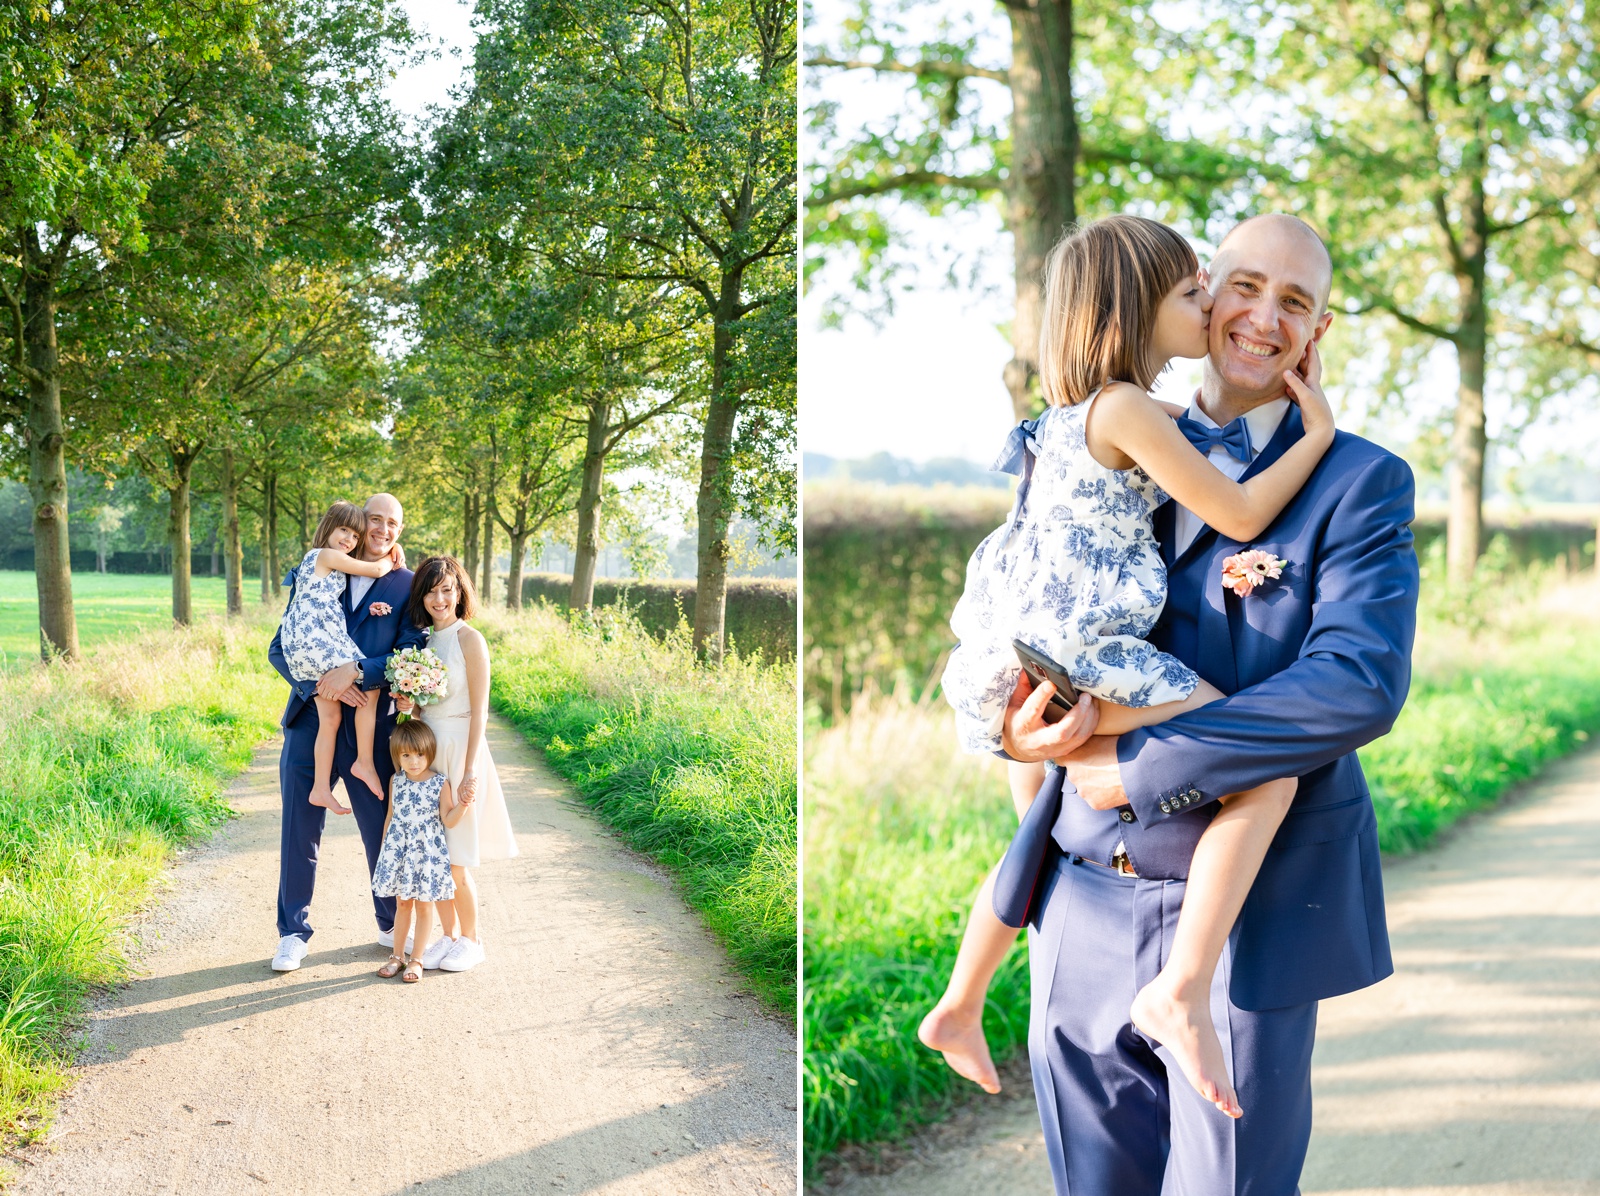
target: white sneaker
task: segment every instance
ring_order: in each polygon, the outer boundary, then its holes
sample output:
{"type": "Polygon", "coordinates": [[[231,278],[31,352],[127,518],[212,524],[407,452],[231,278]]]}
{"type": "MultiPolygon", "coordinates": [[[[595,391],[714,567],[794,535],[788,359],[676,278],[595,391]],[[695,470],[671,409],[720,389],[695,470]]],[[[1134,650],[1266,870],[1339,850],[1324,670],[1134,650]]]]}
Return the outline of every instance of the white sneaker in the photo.
{"type": "MultiPolygon", "coordinates": [[[[379,931],[377,941],[379,945],[392,950],[394,941],[392,929],[387,931],[379,931]]],[[[414,940],[414,934],[408,934],[405,950],[408,957],[411,952],[414,940]]]]}
{"type": "Polygon", "coordinates": [[[308,953],[309,947],[307,941],[293,934],[281,937],[276,953],[271,962],[272,971],[285,972],[296,970],[301,966],[301,962],[308,953]]]}
{"type": "Polygon", "coordinates": [[[455,940],[455,945],[439,964],[441,970],[460,972],[472,969],[485,961],[485,951],[480,943],[463,936],[455,940]]]}
{"type": "Polygon", "coordinates": [[[442,936],[427,947],[422,954],[422,963],[425,970],[434,970],[439,968],[442,962],[455,946],[459,940],[448,936],[442,936]]]}

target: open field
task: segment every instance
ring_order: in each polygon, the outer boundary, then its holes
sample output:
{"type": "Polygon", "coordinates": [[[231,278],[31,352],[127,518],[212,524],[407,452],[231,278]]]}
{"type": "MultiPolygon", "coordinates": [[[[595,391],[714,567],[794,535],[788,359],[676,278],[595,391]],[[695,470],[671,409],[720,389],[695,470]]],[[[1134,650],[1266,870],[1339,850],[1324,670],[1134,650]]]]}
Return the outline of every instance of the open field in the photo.
{"type": "MultiPolygon", "coordinates": [[[[113,638],[122,638],[133,632],[171,627],[171,579],[166,575],[77,573],[73,575],[74,602],[81,645],[86,650],[113,638]]],[[[0,570],[0,664],[37,660],[39,651],[38,612],[34,573],[0,570]]],[[[224,612],[226,601],[224,580],[196,575],[192,582],[195,619],[224,612]]],[[[247,588],[247,606],[253,605],[254,592],[247,588]]]]}
{"type": "MultiPolygon", "coordinates": [[[[1009,838],[1015,824],[1000,762],[957,752],[948,710],[939,701],[910,702],[901,695],[863,703],[832,727],[811,726],[807,732],[806,1149],[813,1162],[845,1142],[888,1139],[947,1110],[962,1082],[914,1038],[916,1023],[942,990],[974,890],[1009,838]]],[[[1423,613],[1411,699],[1392,733],[1360,753],[1374,794],[1384,850],[1404,853],[1426,846],[1444,829],[1600,731],[1600,592],[1591,575],[1571,582],[1548,570],[1508,576],[1472,595],[1471,610],[1431,603],[1423,613]]],[[[992,988],[985,1028],[998,1057],[1016,1049],[1024,1039],[1028,1008],[1025,952],[1017,950],[992,988]]]]}

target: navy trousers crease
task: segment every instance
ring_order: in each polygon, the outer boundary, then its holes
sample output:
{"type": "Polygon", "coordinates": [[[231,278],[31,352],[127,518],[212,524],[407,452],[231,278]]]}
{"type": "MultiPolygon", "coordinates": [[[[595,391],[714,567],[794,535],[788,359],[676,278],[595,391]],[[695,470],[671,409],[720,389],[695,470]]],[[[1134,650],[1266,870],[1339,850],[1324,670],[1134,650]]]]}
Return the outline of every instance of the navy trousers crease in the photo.
{"type": "MultiPolygon", "coordinates": [[[[309,919],[321,838],[328,812],[325,808],[308,803],[314,777],[314,748],[319,722],[314,704],[308,704],[285,732],[280,764],[280,789],[283,801],[277,921],[279,936],[294,935],[308,941],[313,933],[309,919]]],[[[336,739],[333,774],[344,781],[344,803],[351,807],[366,854],[368,874],[373,873],[381,847],[387,803],[372,793],[365,782],[350,775],[357,756],[350,730],[351,716],[345,713],[346,725],[336,739]]],[[[386,933],[394,926],[395,898],[372,896],[378,928],[386,933]]],[[[392,760],[381,747],[374,752],[374,763],[386,793],[393,770],[392,760]]]]}
{"type": "Polygon", "coordinates": [[[1029,937],[1033,1002],[1029,1049],[1044,1136],[1059,1196],[1295,1196],[1312,1126],[1310,1063],[1317,1003],[1257,1012],[1239,1010],[1227,998],[1231,946],[1225,950],[1212,988],[1212,1012],[1245,1117],[1235,1122],[1201,1099],[1169,1056],[1128,1023],[1132,998],[1163,966],[1182,904],[1184,881],[1137,879],[1067,856],[1047,878],[1039,927],[1029,937]]]}

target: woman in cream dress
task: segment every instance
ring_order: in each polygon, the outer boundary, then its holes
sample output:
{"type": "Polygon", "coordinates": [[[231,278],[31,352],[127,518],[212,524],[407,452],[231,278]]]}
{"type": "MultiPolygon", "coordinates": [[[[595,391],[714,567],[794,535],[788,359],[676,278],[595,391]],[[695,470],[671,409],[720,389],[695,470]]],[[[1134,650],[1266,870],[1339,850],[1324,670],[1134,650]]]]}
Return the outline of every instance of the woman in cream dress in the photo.
{"type": "Polygon", "coordinates": [[[476,598],[471,580],[461,563],[449,555],[426,558],[416,569],[407,613],[419,626],[432,627],[427,646],[444,662],[448,677],[446,698],[422,709],[419,716],[433,731],[439,745],[433,768],[448,777],[457,799],[468,806],[457,825],[445,831],[456,894],[453,900],[437,903],[444,934],[424,952],[423,967],[465,972],[485,960],[477,925],[477,892],[470,869],[482,863],[515,857],[518,851],[498,776],[486,742],[490,667],[486,641],[467,621],[475,614],[476,598]]]}

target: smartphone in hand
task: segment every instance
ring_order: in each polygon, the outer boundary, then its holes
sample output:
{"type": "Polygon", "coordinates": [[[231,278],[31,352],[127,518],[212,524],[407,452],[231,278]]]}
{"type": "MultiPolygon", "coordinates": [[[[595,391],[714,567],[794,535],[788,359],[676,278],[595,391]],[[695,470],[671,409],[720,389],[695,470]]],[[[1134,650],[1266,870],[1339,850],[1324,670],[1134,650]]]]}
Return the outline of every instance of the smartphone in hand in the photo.
{"type": "Polygon", "coordinates": [[[1053,660],[1020,640],[1013,640],[1013,646],[1024,670],[1036,686],[1047,680],[1055,686],[1056,691],[1052,696],[1046,709],[1046,722],[1057,722],[1063,716],[1073,710],[1079,698],[1079,693],[1069,680],[1063,667],[1053,660]],[[1049,717],[1053,709],[1056,717],[1049,717]]]}

